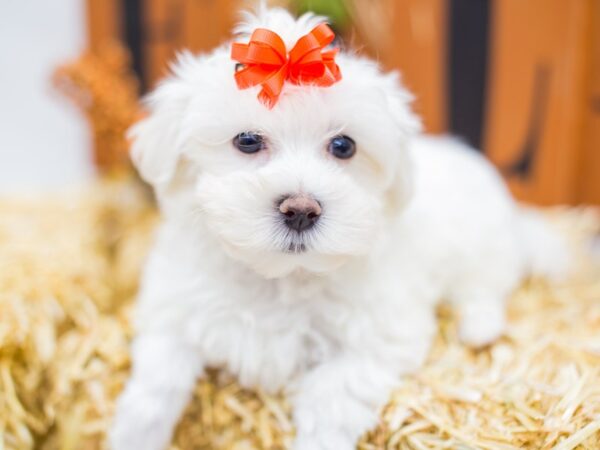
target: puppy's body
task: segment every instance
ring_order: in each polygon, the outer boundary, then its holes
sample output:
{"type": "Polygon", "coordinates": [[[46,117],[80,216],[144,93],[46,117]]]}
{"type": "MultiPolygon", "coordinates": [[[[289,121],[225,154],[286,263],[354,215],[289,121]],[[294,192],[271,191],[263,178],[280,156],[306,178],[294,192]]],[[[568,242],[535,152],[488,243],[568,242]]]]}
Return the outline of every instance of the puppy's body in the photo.
{"type": "MultiPolygon", "coordinates": [[[[188,86],[187,97],[197,95],[212,106],[208,114],[189,105],[186,114],[171,103],[200,69],[188,62],[175,79],[163,86],[154,114],[138,128],[138,164],[144,176],[156,185],[164,217],[142,281],[136,320],[138,335],[133,343],[133,375],[120,400],[110,442],[114,449],[164,449],[195,383],[206,367],[222,367],[237,376],[242,385],[273,391],[283,390],[290,394],[297,431],[296,450],[344,450],[353,448],[360,435],[376,423],[377,413],[402,374],[415,370],[425,359],[435,328],[434,305],[443,298],[457,306],[461,335],[466,343],[480,346],[493,340],[503,331],[505,298],[532,269],[549,272],[561,270],[561,247],[537,220],[525,215],[513,202],[494,169],[476,152],[449,138],[410,137],[416,125],[394,80],[379,74],[373,66],[349,56],[339,62],[346,81],[325,90],[292,91],[277,110],[267,111],[245,92],[227,91],[242,97],[237,114],[230,105],[219,105],[197,87],[188,86]],[[324,210],[315,229],[299,236],[283,233],[274,203],[279,196],[301,192],[318,199],[324,210]],[[250,159],[230,148],[230,136],[245,129],[259,128],[272,139],[268,154],[250,159]],[[352,161],[341,164],[321,153],[322,137],[341,130],[356,137],[358,152],[352,161]],[[163,162],[147,150],[150,141],[158,142],[170,133],[171,149],[162,148],[163,162]],[[180,131],[193,128],[190,116],[201,122],[216,117],[214,125],[203,123],[202,134],[180,131]],[[352,111],[351,95],[360,99],[360,109],[352,111]],[[180,153],[172,151],[172,142],[183,142],[180,153]],[[177,133],[169,131],[175,120],[181,125],[177,133]],[[203,142],[199,149],[193,146],[194,138],[203,142]]],[[[294,22],[284,13],[275,10],[262,20],[282,34],[293,25],[305,33],[311,19],[294,22]]],[[[201,68],[231,75],[218,52],[201,68]]]]}

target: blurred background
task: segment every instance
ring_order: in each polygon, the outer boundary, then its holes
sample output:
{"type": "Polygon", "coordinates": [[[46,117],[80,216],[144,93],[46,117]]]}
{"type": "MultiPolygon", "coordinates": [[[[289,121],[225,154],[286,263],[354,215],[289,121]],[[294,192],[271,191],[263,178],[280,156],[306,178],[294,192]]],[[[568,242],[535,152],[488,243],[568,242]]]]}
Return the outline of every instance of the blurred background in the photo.
{"type": "MultiPolygon", "coordinates": [[[[415,109],[422,116],[427,132],[457,134],[482,151],[496,164],[519,199],[539,204],[600,204],[600,0],[283,0],[268,2],[299,13],[310,10],[329,16],[343,48],[354,48],[378,60],[385,69],[400,69],[405,85],[416,94],[415,109]]],[[[111,173],[126,165],[127,144],[122,132],[141,115],[136,101],[167,73],[167,63],[180,48],[204,52],[228,40],[240,9],[254,4],[245,0],[63,0],[54,3],[41,0],[1,0],[0,9],[0,193],[70,186],[92,179],[97,173],[111,173]]]]}

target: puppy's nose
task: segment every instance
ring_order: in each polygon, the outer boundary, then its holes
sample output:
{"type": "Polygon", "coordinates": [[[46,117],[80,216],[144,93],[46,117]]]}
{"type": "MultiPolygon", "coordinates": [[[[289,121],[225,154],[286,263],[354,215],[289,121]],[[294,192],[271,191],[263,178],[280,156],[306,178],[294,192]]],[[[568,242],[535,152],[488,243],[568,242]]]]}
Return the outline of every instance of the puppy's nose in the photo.
{"type": "Polygon", "coordinates": [[[284,223],[291,229],[301,232],[311,228],[318,220],[321,214],[322,210],[319,202],[307,196],[301,195],[285,197],[279,205],[279,211],[284,217],[284,223]]]}

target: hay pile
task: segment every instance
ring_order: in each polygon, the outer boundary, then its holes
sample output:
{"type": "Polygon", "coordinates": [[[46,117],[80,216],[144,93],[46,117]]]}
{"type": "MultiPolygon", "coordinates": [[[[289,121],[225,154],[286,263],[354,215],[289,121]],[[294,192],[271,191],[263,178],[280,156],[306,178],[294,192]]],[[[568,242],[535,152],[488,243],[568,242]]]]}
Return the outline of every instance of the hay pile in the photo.
{"type": "MultiPolygon", "coordinates": [[[[138,273],[157,219],[142,194],[127,184],[108,184],[71,196],[33,200],[0,201],[0,449],[104,449],[103,437],[113,412],[113,402],[128,373],[127,343],[130,336],[128,321],[138,273]]],[[[380,426],[361,441],[360,449],[543,449],[600,448],[600,272],[582,257],[577,278],[555,289],[539,281],[530,281],[510,300],[510,326],[507,336],[491,348],[476,352],[463,348],[457,340],[455,323],[450,311],[440,310],[441,329],[426,367],[403,384],[383,411],[380,426]]],[[[215,372],[209,380],[201,381],[177,431],[172,449],[285,449],[294,434],[283,399],[242,390],[231,380],[215,372]]],[[[600,219],[590,211],[560,211],[552,213],[575,241],[581,241],[599,228],[600,219]]]]}

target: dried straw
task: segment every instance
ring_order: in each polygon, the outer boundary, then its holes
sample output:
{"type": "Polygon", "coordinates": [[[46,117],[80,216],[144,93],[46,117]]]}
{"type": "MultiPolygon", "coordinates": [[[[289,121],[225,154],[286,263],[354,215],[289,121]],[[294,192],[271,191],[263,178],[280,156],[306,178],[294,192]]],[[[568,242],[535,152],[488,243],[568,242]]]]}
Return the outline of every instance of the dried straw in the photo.
{"type": "MultiPolygon", "coordinates": [[[[9,449],[105,449],[104,434],[113,413],[114,401],[127,376],[130,307],[140,267],[149,245],[156,217],[141,193],[130,185],[114,184],[99,186],[78,195],[30,200],[0,201],[0,448],[9,449]]],[[[510,325],[506,336],[490,348],[472,352],[458,342],[454,318],[448,309],[440,308],[440,331],[427,365],[416,375],[407,378],[382,411],[380,425],[360,441],[359,449],[595,449],[600,448],[600,270],[580,254],[578,276],[556,288],[538,280],[530,280],[512,297],[509,307],[510,325]]],[[[232,379],[214,371],[208,379],[199,382],[193,399],[178,428],[172,449],[285,449],[292,439],[293,429],[284,399],[241,389],[232,379]]],[[[600,218],[592,210],[555,210],[551,215],[572,239],[577,248],[599,228],[600,218]]]]}

